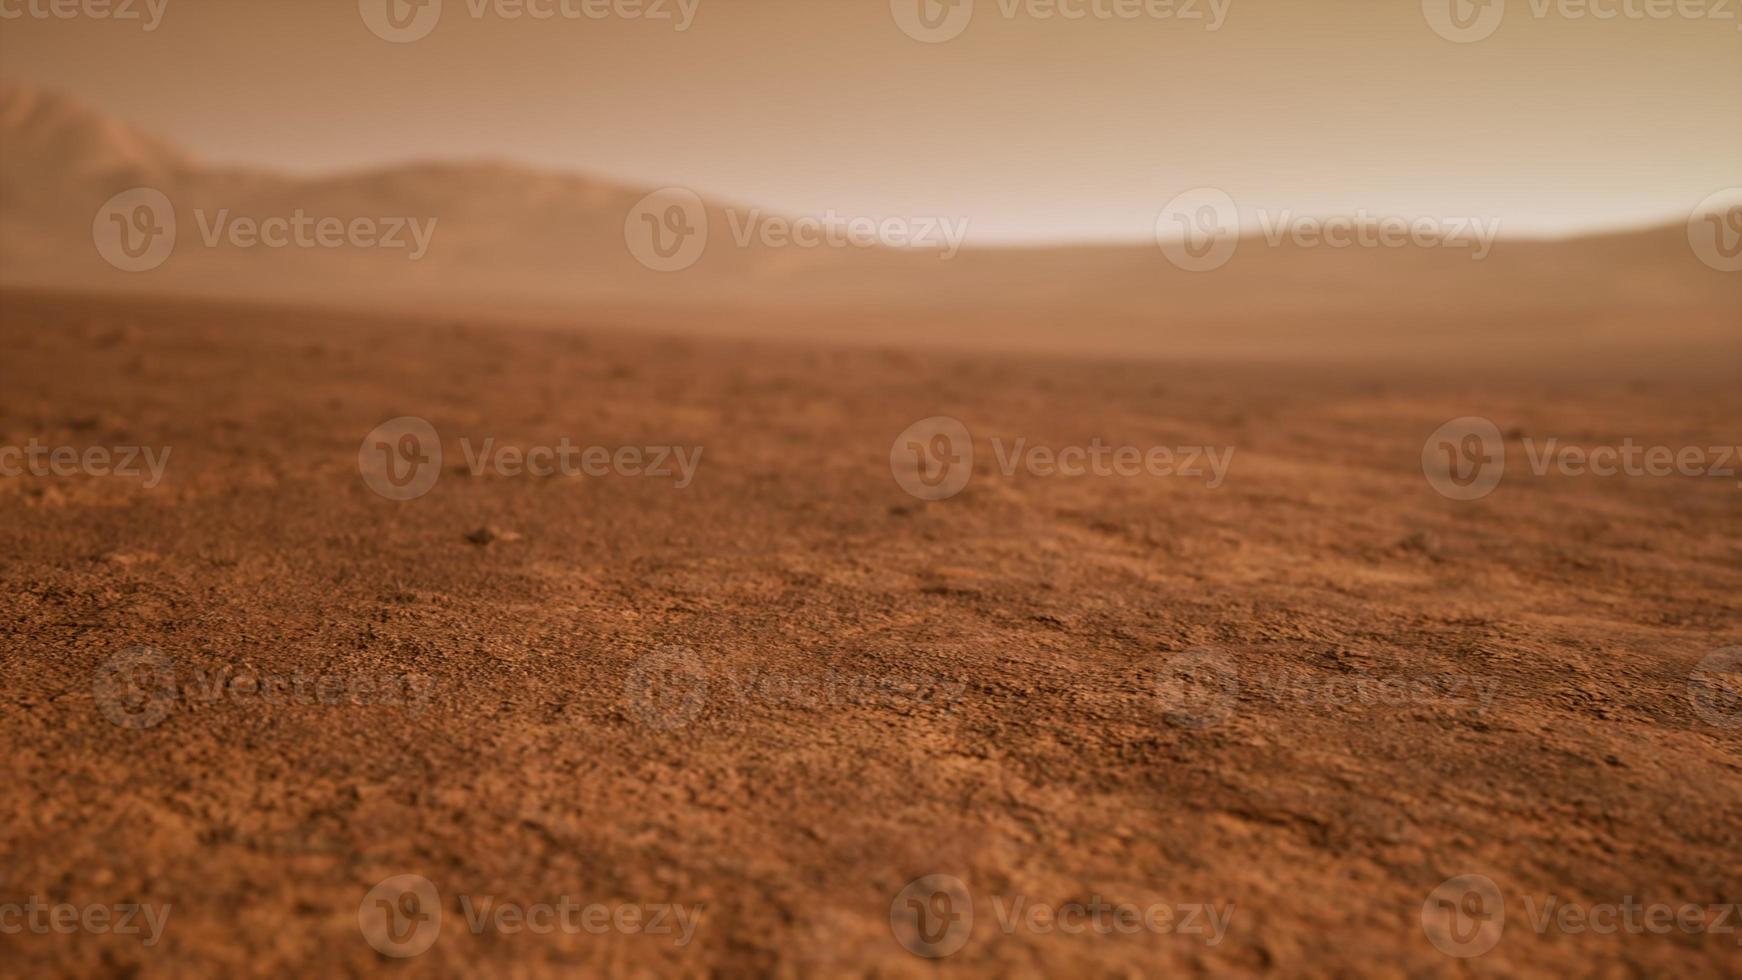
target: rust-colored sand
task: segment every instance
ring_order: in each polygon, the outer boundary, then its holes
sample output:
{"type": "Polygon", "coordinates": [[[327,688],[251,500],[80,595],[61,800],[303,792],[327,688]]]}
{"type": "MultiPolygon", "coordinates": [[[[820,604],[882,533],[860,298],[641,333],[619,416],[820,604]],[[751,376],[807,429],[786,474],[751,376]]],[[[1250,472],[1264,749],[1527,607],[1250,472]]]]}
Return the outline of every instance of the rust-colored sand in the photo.
{"type": "MultiPolygon", "coordinates": [[[[1712,904],[1742,898],[1742,731],[1704,721],[1690,703],[1690,672],[1705,656],[1742,640],[1742,494],[1732,480],[1555,478],[1509,481],[1489,499],[1459,505],[1435,493],[1421,473],[1422,440],[1446,419],[1479,413],[1520,437],[1734,445],[1742,395],[1722,364],[1708,378],[1617,364],[1575,371],[1544,359],[1502,374],[926,353],[621,334],[605,322],[564,330],[13,292],[0,298],[0,442],[173,447],[164,484],[80,477],[0,479],[4,890],[8,896],[174,904],[159,947],[120,937],[0,936],[8,975],[354,975],[393,966],[359,934],[358,902],[382,878],[419,873],[441,888],[448,923],[434,949],[400,967],[409,975],[1148,975],[1302,972],[1412,976],[1462,973],[1423,936],[1422,903],[1449,876],[1487,874],[1510,896],[1712,904]],[[891,440],[919,418],[959,417],[980,440],[1236,447],[1228,482],[1003,476],[983,443],[973,482],[954,499],[924,504],[901,490],[889,470],[891,440]],[[183,671],[422,678],[422,704],[270,703],[258,697],[184,698],[148,729],[111,724],[93,689],[102,664],[138,645],[160,651],[183,671]],[[704,922],[686,948],[653,936],[470,935],[453,895],[706,905],[704,922]],[[458,440],[549,445],[566,436],[578,444],[704,446],[697,480],[471,477],[458,440]],[[1222,943],[1181,935],[1078,936],[999,928],[994,895],[1041,902],[1232,903],[1238,909],[1222,943]],[[973,939],[939,966],[909,954],[890,931],[890,900],[911,878],[959,875],[979,903],[973,939]],[[443,435],[448,466],[428,496],[396,504],[366,488],[356,460],[363,436],[388,418],[423,416],[443,435]],[[1180,659],[1196,649],[1227,658],[1241,685],[1209,714],[1174,711],[1180,659]],[[694,667],[678,701],[644,698],[649,656],[694,667]],[[1349,696],[1414,678],[1428,694],[1349,696]]],[[[1494,973],[1733,976],[1741,961],[1735,935],[1536,935],[1517,913],[1502,943],[1468,968],[1494,973]]]]}

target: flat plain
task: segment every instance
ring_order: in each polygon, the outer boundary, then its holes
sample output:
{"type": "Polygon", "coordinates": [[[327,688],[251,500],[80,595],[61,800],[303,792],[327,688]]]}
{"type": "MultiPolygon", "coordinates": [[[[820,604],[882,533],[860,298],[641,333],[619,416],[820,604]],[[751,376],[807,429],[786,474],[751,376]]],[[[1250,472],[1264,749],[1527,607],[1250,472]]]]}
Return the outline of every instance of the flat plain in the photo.
{"type": "Polygon", "coordinates": [[[169,448],[163,480],[40,475],[0,479],[0,731],[6,742],[0,858],[6,892],[74,902],[130,898],[174,906],[157,947],[124,937],[0,936],[18,975],[357,975],[388,963],[359,933],[358,903],[383,878],[416,873],[441,889],[445,927],[407,974],[844,975],[1234,975],[1297,970],[1391,976],[1517,973],[1734,976],[1742,957],[1735,934],[1609,935],[1533,929],[1525,909],[1545,902],[1718,904],[1742,897],[1742,734],[1734,698],[1695,683],[1701,661],[1742,643],[1742,492],[1735,478],[1534,476],[1524,444],[1734,446],[1742,402],[1733,363],[1667,370],[1646,360],[1464,371],[1359,361],[1315,364],[992,353],[787,339],[738,340],[622,330],[607,320],[540,327],[218,303],[12,291],[0,297],[0,443],[169,448]],[[460,899],[704,905],[694,937],[470,932],[460,899]],[[558,445],[700,448],[694,478],[472,474],[469,450],[558,445]],[[999,465],[1017,439],[1030,446],[1222,447],[1233,451],[1225,478],[1062,476],[999,465]],[[1004,928],[1016,899],[1054,907],[1074,902],[1232,906],[1225,936],[1004,928]],[[1506,433],[1507,478],[1481,501],[1448,500],[1423,476],[1423,440],[1461,416],[1491,417],[1506,433]],[[1471,961],[1445,956],[1424,935],[1423,904],[1439,884],[1465,873],[1492,878],[1511,913],[1499,945],[1471,961]],[[924,502],[899,486],[889,460],[898,433],[936,415],[961,420],[977,447],[972,478],[956,497],[924,502]],[[936,964],[905,950],[891,929],[891,901],[911,879],[956,875],[976,902],[971,938],[936,964]],[[445,448],[438,482],[417,500],[385,500],[362,479],[358,449],[383,421],[427,419],[445,448]],[[175,673],[173,698],[117,700],[104,666],[146,649],[175,673]]]}

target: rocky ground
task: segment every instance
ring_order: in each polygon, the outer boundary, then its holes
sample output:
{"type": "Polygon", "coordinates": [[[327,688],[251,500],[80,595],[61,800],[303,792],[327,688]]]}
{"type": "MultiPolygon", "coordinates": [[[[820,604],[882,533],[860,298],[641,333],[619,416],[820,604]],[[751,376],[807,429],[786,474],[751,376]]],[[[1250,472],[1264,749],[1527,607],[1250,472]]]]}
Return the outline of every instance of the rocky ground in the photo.
{"type": "Polygon", "coordinates": [[[651,337],[592,323],[570,330],[17,293],[0,296],[0,446],[79,449],[142,447],[132,474],[91,472],[102,460],[0,478],[0,730],[6,745],[0,851],[0,957],[11,975],[860,975],[1737,975],[1742,958],[1742,685],[1725,650],[1742,647],[1742,477],[1533,475],[1530,456],[1549,438],[1580,446],[1734,447],[1742,405],[1733,364],[1702,375],[1523,363],[1510,373],[1086,360],[651,337]],[[1449,500],[1423,473],[1423,442],[1449,419],[1492,418],[1506,445],[1505,479],[1481,500],[1449,500]],[[975,449],[970,480],[947,500],[891,459],[961,447],[897,436],[933,417],[958,419],[975,449]],[[1174,451],[1172,475],[1058,475],[1069,447],[1174,451]],[[156,909],[156,941],[86,922],[57,933],[55,904],[156,909]],[[1651,906],[1703,908],[1700,928],[1651,929],[1651,906]],[[1196,446],[1231,454],[1224,473],[1180,474],[1196,446]],[[577,475],[534,475],[552,464],[568,444],[577,475]],[[383,481],[389,462],[434,483],[383,481]],[[426,422],[443,459],[402,422],[426,422]]]}

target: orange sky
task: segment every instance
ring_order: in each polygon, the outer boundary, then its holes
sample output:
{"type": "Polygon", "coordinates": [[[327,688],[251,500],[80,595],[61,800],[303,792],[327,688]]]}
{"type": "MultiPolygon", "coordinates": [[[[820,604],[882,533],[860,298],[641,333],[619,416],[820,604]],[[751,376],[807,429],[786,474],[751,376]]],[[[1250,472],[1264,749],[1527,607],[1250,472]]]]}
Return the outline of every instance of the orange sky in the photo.
{"type": "MultiPolygon", "coordinates": [[[[1533,17],[1532,0],[1511,0],[1493,37],[1465,45],[1443,40],[1429,27],[1421,0],[1229,0],[1221,30],[1183,19],[1040,19],[1048,5],[1104,9],[1141,0],[979,0],[965,30],[947,43],[922,44],[901,31],[888,0],[697,0],[689,30],[650,20],[471,16],[471,0],[447,0],[434,32],[414,43],[392,45],[369,32],[355,0],[168,0],[156,31],[131,22],[29,17],[46,0],[0,0],[0,43],[0,74],[75,94],[210,159],[313,172],[430,157],[500,157],[653,185],[674,184],[795,212],[969,216],[974,241],[1150,237],[1159,208],[1180,191],[1207,184],[1228,190],[1244,207],[1298,212],[1501,217],[1506,234],[1552,233],[1681,218],[1714,189],[1742,184],[1742,19],[1731,1],[1717,20],[1533,17]]],[[[1586,0],[1604,9],[1645,0],[1586,0]]],[[[1177,0],[1205,13],[1212,0],[1177,0]]]]}

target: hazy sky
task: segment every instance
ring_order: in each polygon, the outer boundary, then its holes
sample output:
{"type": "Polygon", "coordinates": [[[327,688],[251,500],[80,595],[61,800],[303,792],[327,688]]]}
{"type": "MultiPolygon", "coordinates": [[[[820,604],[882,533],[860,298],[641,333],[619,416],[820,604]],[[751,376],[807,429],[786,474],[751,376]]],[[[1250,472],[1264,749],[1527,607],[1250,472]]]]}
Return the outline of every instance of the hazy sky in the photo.
{"type": "MultiPolygon", "coordinates": [[[[305,172],[432,158],[503,158],[652,185],[675,184],[788,211],[971,217],[973,241],[1150,237],[1158,210],[1178,192],[1203,185],[1225,189],[1247,210],[1503,218],[1506,233],[1550,233],[1683,218],[1696,202],[1742,178],[1742,6],[1708,0],[1718,19],[1578,18],[1579,10],[1646,10],[1646,0],[1510,0],[1490,38],[1457,44],[1434,33],[1421,0],[1215,0],[1226,21],[1210,32],[1211,0],[1173,0],[1201,19],[1147,17],[1145,0],[974,0],[972,15],[952,41],[924,44],[904,33],[897,16],[918,25],[917,0],[689,0],[695,18],[681,33],[673,20],[506,17],[521,6],[610,5],[611,0],[446,0],[432,32],[414,43],[389,44],[368,29],[358,0],[167,0],[156,31],[128,21],[30,17],[31,7],[79,0],[0,0],[0,44],[0,74],[72,93],[215,162],[243,162],[305,172]],[[1039,16],[1055,6],[1090,14],[1079,19],[1039,16]],[[1137,18],[1099,17],[1096,13],[1137,10],[1137,18]]],[[[656,2],[681,18],[679,0],[615,0],[633,10],[656,2]]]]}

